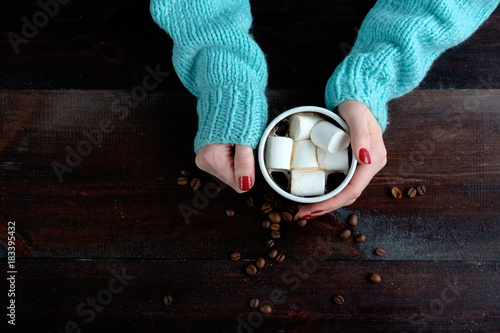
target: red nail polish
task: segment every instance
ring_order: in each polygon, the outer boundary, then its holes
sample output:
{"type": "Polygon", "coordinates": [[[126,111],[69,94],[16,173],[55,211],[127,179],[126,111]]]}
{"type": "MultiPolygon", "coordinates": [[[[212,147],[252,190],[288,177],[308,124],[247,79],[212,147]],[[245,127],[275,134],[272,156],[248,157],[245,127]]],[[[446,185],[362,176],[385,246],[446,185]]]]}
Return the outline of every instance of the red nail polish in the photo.
{"type": "Polygon", "coordinates": [[[239,186],[240,190],[245,191],[249,191],[252,186],[252,178],[248,176],[243,176],[239,178],[239,186]]]}
{"type": "Polygon", "coordinates": [[[371,164],[371,158],[369,153],[367,149],[363,148],[362,147],[359,151],[359,157],[361,161],[365,164],[371,164]]]}
{"type": "Polygon", "coordinates": [[[300,218],[303,219],[310,220],[315,218],[317,216],[312,216],[308,214],[305,215],[300,218]]]}
{"type": "Polygon", "coordinates": [[[323,210],[319,210],[311,212],[311,214],[315,215],[320,213],[325,211],[323,210]]]}

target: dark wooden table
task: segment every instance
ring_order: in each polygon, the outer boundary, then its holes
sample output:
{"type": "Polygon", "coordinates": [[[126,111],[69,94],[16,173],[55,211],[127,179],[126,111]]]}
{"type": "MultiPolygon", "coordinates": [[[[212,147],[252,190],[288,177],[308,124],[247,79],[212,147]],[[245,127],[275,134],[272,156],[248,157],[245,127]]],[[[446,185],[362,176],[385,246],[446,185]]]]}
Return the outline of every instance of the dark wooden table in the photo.
{"type": "MultiPolygon", "coordinates": [[[[8,38],[10,32],[22,34],[23,16],[30,20],[41,8],[37,2],[25,0],[2,4],[0,27],[0,182],[1,332],[358,332],[500,332],[500,324],[500,49],[500,9],[467,41],[440,57],[417,90],[390,103],[390,124],[384,136],[389,161],[354,204],[309,222],[304,228],[284,221],[275,247],[287,256],[282,264],[270,260],[254,277],[245,274],[245,267],[260,257],[267,257],[269,232],[260,226],[265,215],[259,210],[269,189],[259,173],[255,188],[245,195],[236,195],[229,187],[215,192],[217,181],[195,168],[192,144],[196,128],[196,101],[180,84],[170,63],[171,41],[150,19],[147,1],[72,1],[60,7],[44,26],[15,52],[8,38]],[[136,104],[130,103],[133,89],[141,84],[149,66],[169,73],[157,88],[136,104]],[[367,235],[365,244],[338,238],[352,212],[360,218],[352,233],[367,235]],[[426,195],[396,200],[389,194],[392,186],[405,190],[423,184],[427,187],[426,195]],[[8,272],[9,221],[15,221],[15,273],[8,272]],[[199,191],[176,184],[183,168],[191,171],[188,180],[197,177],[203,182],[199,191]],[[273,313],[266,316],[248,306],[253,296],[272,306],[273,313]],[[15,327],[8,324],[9,301],[15,300],[15,327]],[[185,219],[179,210],[190,206],[198,212],[185,219]],[[372,271],[381,275],[382,283],[374,284],[367,278],[372,271]],[[8,296],[11,274],[15,277],[15,297],[8,296]],[[387,257],[376,257],[374,249],[379,247],[387,250],[387,257]],[[334,295],[342,295],[346,301],[340,306],[333,301],[334,295]],[[243,255],[239,261],[229,260],[235,250],[243,255]],[[164,304],[165,294],[173,296],[171,305],[164,304]],[[233,217],[226,216],[226,208],[236,211],[233,217]],[[247,206],[248,197],[253,197],[253,207],[247,206]]],[[[270,118],[291,107],[302,105],[323,105],[324,83],[352,45],[358,26],[374,1],[253,1],[254,35],[266,53],[270,71],[269,92],[270,118]]]]}

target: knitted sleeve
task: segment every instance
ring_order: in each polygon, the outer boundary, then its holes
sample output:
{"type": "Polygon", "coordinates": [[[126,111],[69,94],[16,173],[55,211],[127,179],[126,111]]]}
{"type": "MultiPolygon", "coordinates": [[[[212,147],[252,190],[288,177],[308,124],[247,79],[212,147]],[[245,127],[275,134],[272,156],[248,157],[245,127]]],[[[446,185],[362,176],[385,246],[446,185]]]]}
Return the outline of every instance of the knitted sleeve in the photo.
{"type": "Polygon", "coordinates": [[[370,10],[363,22],[356,41],[350,53],[338,66],[328,81],[325,94],[325,101],[328,108],[332,110],[342,102],[348,100],[361,101],[369,107],[383,130],[385,130],[387,122],[387,102],[401,96],[416,88],[424,77],[434,60],[447,49],[459,44],[471,35],[493,11],[498,4],[499,0],[378,0],[374,7],[370,10]]]}
{"type": "Polygon", "coordinates": [[[265,90],[267,83],[267,67],[264,55],[259,47],[249,34],[252,19],[249,0],[151,0],[150,11],[155,22],[170,35],[174,43],[172,59],[177,75],[188,90],[197,97],[198,129],[194,144],[196,153],[203,145],[218,143],[230,143],[248,145],[256,148],[267,121],[267,102],[265,96],[265,90]]]}

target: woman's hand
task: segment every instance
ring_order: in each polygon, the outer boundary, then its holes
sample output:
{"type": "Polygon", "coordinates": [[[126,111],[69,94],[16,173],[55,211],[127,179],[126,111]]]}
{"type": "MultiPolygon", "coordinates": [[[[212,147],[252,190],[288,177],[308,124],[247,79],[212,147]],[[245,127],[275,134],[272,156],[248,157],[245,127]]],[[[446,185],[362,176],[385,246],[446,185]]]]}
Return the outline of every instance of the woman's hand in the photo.
{"type": "Polygon", "coordinates": [[[202,170],[207,172],[213,175],[225,183],[233,188],[236,192],[241,193],[248,191],[252,188],[255,177],[255,173],[253,149],[250,146],[226,144],[212,144],[202,147],[198,152],[195,161],[197,166],[202,170]]]}
{"type": "Polygon", "coordinates": [[[355,172],[349,184],[337,195],[325,201],[304,206],[299,210],[298,215],[302,218],[311,219],[339,208],[345,206],[353,204],[377,172],[381,170],[387,162],[386,151],[382,136],[382,131],[376,120],[366,105],[357,101],[345,101],[339,105],[338,110],[340,115],[345,121],[349,127],[351,140],[351,146],[358,164],[355,172]]]}

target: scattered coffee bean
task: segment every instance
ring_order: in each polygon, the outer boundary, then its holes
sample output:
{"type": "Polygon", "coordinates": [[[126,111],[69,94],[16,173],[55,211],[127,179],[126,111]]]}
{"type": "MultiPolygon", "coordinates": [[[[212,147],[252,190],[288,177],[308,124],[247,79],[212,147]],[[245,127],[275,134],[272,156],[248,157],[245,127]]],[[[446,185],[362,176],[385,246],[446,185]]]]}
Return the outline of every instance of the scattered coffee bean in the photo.
{"type": "Polygon", "coordinates": [[[415,188],[410,188],[407,193],[408,197],[412,198],[416,196],[417,192],[415,188]]]}
{"type": "Polygon", "coordinates": [[[379,274],[373,273],[370,276],[370,280],[375,283],[377,284],[381,283],[381,276],[379,274]]]}
{"type": "Polygon", "coordinates": [[[351,231],[349,229],[345,229],[340,233],[340,237],[343,239],[348,239],[351,235],[351,231]]]}
{"type": "Polygon", "coordinates": [[[274,201],[274,208],[277,210],[281,210],[284,206],[285,204],[283,200],[279,198],[278,199],[274,201]]]}
{"type": "Polygon", "coordinates": [[[291,214],[293,215],[297,213],[297,211],[298,211],[296,206],[295,205],[292,205],[288,206],[286,210],[291,214]]]}
{"type": "Polygon", "coordinates": [[[399,199],[402,197],[402,192],[397,187],[393,187],[391,190],[391,192],[394,198],[399,199]]]}
{"type": "Polygon", "coordinates": [[[341,305],[344,303],[344,299],[343,296],[339,295],[335,295],[337,296],[334,296],[334,302],[339,305],[341,305]]]}
{"type": "Polygon", "coordinates": [[[273,239],[271,239],[267,241],[265,245],[269,248],[273,247],[275,243],[273,239]]]}
{"type": "Polygon", "coordinates": [[[266,314],[270,314],[272,311],[272,307],[269,305],[265,305],[260,308],[260,309],[262,313],[266,314]]]}
{"type": "Polygon", "coordinates": [[[257,308],[259,304],[259,300],[256,298],[252,298],[250,301],[250,307],[253,308],[257,308]]]}
{"type": "Polygon", "coordinates": [[[356,237],[356,242],[358,243],[362,243],[366,241],[366,236],[363,234],[361,234],[356,237]]]}
{"type": "Polygon", "coordinates": [[[200,179],[196,178],[193,178],[190,184],[190,185],[194,190],[198,190],[201,186],[202,185],[200,179]]]}
{"type": "Polygon", "coordinates": [[[268,202],[272,202],[275,201],[276,198],[274,193],[272,192],[268,192],[264,194],[264,200],[268,202]]]}
{"type": "Polygon", "coordinates": [[[246,201],[247,206],[252,207],[253,207],[254,203],[254,201],[252,197],[250,196],[249,196],[246,201]]]}
{"type": "Polygon", "coordinates": [[[276,258],[276,257],[278,253],[276,249],[274,249],[270,251],[268,255],[270,259],[272,259],[276,258]]]}
{"type": "Polygon", "coordinates": [[[301,219],[297,221],[297,225],[301,227],[303,227],[307,224],[307,220],[305,219],[301,219]]]}
{"type": "Polygon", "coordinates": [[[426,187],[424,185],[420,185],[417,187],[417,191],[419,195],[424,195],[426,192],[426,187]]]}
{"type": "Polygon", "coordinates": [[[268,214],[266,213],[270,213],[273,209],[272,205],[270,203],[266,203],[262,205],[261,210],[262,212],[268,214]]]}
{"type": "Polygon", "coordinates": [[[265,259],[263,258],[259,258],[258,260],[257,258],[256,265],[256,266],[258,269],[262,269],[265,265],[265,259]]]}
{"type": "Polygon", "coordinates": [[[235,215],[235,211],[232,209],[227,209],[226,211],[226,215],[229,217],[233,217],[235,215]]]}
{"type": "Polygon", "coordinates": [[[184,176],[189,176],[191,174],[189,170],[186,169],[182,169],[181,171],[181,175],[184,176]]]}
{"type": "Polygon", "coordinates": [[[257,272],[257,268],[253,265],[248,265],[246,268],[246,270],[247,274],[251,275],[255,275],[257,272]]]}
{"type": "Polygon", "coordinates": [[[240,259],[241,258],[241,254],[239,252],[235,252],[231,254],[231,260],[236,261],[240,259]]]}
{"type": "Polygon", "coordinates": [[[281,216],[285,222],[291,222],[293,218],[293,217],[291,213],[287,211],[285,211],[281,213],[281,216]]]}
{"type": "Polygon", "coordinates": [[[276,256],[275,260],[278,262],[283,262],[285,258],[285,254],[284,253],[280,253],[276,256]]]}
{"type": "Polygon", "coordinates": [[[172,303],[172,296],[170,295],[165,295],[164,297],[164,301],[165,305],[171,305],[172,303]]]}
{"type": "Polygon", "coordinates": [[[264,220],[262,223],[262,227],[266,229],[269,229],[271,224],[272,223],[268,220],[264,220]]]}
{"type": "Polygon", "coordinates": [[[380,248],[376,248],[375,253],[376,255],[381,257],[385,257],[387,253],[386,252],[384,249],[380,248]]]}
{"type": "Polygon", "coordinates": [[[279,231],[275,230],[277,231],[273,231],[271,232],[271,236],[273,239],[277,239],[281,237],[279,236],[281,236],[279,231]]]}
{"type": "Polygon", "coordinates": [[[271,230],[276,231],[280,229],[280,225],[276,223],[272,223],[270,227],[271,230]]]}
{"type": "Polygon", "coordinates": [[[177,184],[180,185],[185,185],[189,182],[188,181],[186,177],[179,177],[177,180],[177,184]]]}
{"type": "Polygon", "coordinates": [[[278,212],[274,211],[269,213],[268,218],[272,223],[280,223],[281,221],[281,216],[278,212]]]}
{"type": "Polygon", "coordinates": [[[358,219],[356,214],[351,214],[349,217],[349,224],[354,227],[357,226],[358,222],[358,219]]]}

